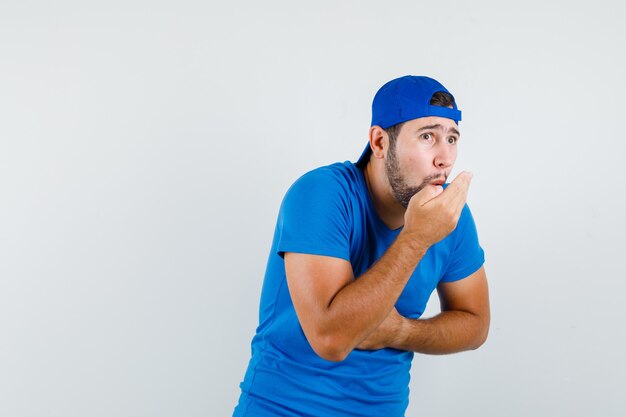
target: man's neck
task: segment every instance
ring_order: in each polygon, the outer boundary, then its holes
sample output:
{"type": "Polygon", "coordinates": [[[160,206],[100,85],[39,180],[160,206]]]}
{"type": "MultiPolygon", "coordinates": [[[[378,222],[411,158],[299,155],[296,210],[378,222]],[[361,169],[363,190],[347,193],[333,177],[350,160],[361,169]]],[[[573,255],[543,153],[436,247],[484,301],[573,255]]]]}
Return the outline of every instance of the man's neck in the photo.
{"type": "Polygon", "coordinates": [[[378,215],[385,224],[392,230],[398,229],[404,225],[404,216],[406,209],[400,204],[396,200],[391,193],[389,184],[383,172],[376,173],[377,169],[382,171],[382,167],[375,167],[370,160],[363,170],[365,179],[372,202],[378,215]]]}

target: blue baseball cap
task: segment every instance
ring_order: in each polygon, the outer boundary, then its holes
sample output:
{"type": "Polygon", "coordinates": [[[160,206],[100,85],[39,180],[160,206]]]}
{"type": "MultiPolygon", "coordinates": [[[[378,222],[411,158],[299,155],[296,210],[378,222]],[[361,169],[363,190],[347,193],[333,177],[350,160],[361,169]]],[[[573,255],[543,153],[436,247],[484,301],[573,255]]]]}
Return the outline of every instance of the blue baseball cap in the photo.
{"type": "MultiPolygon", "coordinates": [[[[384,129],[406,121],[422,117],[435,116],[448,118],[453,120],[458,124],[461,119],[461,112],[457,107],[456,102],[453,102],[453,108],[430,105],[430,101],[436,92],[444,92],[452,95],[442,84],[431,78],[424,76],[413,76],[409,75],[394,79],[388,82],[380,88],[373,99],[372,108],[372,119],[371,126],[377,125],[384,129]]],[[[367,162],[371,153],[369,142],[355,165],[364,166],[367,162]]]]}

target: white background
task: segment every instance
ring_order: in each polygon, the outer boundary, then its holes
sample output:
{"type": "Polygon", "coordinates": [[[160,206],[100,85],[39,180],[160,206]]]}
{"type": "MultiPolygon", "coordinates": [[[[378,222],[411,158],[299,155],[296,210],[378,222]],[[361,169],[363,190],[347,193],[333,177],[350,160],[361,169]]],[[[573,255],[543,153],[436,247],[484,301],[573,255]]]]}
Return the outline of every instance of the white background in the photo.
{"type": "Polygon", "coordinates": [[[406,74],[433,76],[452,91],[463,111],[461,152],[454,173],[467,169],[475,174],[469,198],[486,254],[493,312],[490,340],[478,351],[442,357],[415,355],[407,416],[623,416],[626,411],[625,329],[623,324],[625,224],[624,128],[626,9],[623,2],[377,1],[150,2],[146,1],[62,2],[0,1],[0,416],[228,416],[236,403],[258,317],[260,289],[279,204],[288,186],[301,174],[320,165],[357,158],[366,142],[372,96],[385,81],[406,74]]]}

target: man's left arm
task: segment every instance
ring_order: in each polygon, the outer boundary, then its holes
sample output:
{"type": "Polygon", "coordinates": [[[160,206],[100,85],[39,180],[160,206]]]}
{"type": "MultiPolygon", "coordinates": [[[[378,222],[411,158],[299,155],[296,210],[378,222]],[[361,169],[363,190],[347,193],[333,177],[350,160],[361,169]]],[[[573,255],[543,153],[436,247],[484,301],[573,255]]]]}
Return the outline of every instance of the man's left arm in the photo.
{"type": "Polygon", "coordinates": [[[394,308],[385,321],[362,342],[356,347],[359,349],[374,350],[386,347],[428,354],[446,354],[475,349],[481,346],[487,338],[490,320],[490,312],[487,279],[483,266],[477,271],[465,278],[454,282],[443,282],[439,284],[437,289],[441,305],[441,313],[431,318],[425,319],[409,319],[400,315],[394,308]]]}

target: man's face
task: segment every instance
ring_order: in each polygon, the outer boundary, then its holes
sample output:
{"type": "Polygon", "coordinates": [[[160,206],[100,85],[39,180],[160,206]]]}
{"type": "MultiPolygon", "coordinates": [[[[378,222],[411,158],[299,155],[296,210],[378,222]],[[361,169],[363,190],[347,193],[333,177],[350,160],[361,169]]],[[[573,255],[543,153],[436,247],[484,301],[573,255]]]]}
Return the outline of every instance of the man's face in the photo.
{"type": "Polygon", "coordinates": [[[402,206],[407,207],[412,196],[418,192],[428,184],[440,185],[445,182],[453,167],[457,156],[457,144],[460,134],[457,124],[451,119],[433,116],[415,119],[405,122],[396,138],[395,143],[390,142],[385,162],[385,170],[394,197],[402,206]]]}

